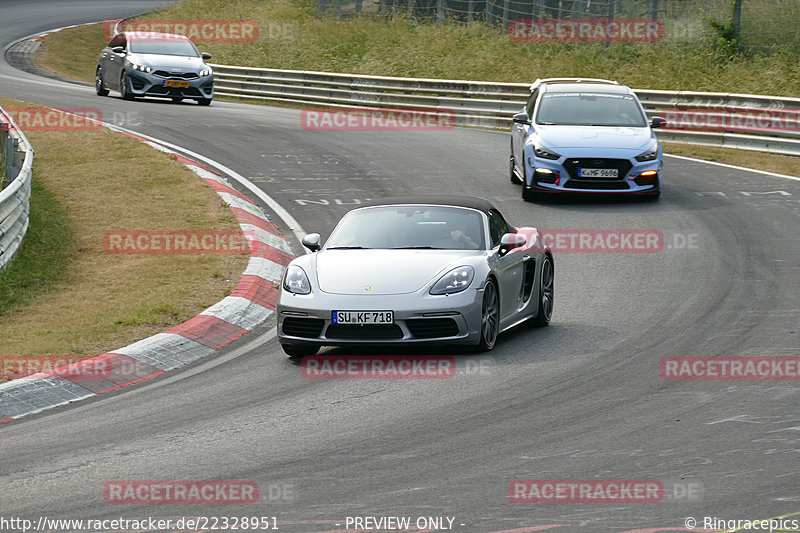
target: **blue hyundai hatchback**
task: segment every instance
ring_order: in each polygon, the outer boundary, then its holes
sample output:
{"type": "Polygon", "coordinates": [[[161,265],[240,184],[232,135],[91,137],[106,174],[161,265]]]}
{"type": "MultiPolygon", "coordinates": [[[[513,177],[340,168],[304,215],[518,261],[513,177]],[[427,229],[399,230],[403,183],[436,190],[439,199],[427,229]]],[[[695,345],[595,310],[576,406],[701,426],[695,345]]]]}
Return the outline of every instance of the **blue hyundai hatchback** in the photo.
{"type": "Polygon", "coordinates": [[[656,198],[660,196],[663,151],[652,129],[665,125],[664,119],[656,116],[649,122],[641,104],[632,89],[613,81],[593,79],[555,78],[534,81],[525,109],[514,116],[511,135],[510,176],[512,182],[522,184],[522,198],[527,201],[539,199],[548,194],[578,193],[625,194],[656,198]]]}

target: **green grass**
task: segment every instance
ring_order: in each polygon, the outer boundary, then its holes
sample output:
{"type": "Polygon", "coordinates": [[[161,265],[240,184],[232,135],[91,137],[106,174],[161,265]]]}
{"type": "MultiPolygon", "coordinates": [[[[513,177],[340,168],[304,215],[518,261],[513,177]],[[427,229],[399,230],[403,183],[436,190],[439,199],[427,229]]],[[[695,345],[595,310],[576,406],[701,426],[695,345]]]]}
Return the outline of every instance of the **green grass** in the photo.
{"type": "MultiPolygon", "coordinates": [[[[440,25],[410,20],[401,15],[388,20],[373,16],[345,18],[316,17],[314,0],[184,0],[172,7],[147,14],[141,18],[184,19],[255,19],[259,25],[259,39],[253,43],[201,43],[198,48],[213,54],[213,63],[288,69],[330,71],[364,74],[530,83],[536,77],[573,76],[612,78],[635,88],[735,92],[790,96],[800,95],[800,57],[788,49],[757,48],[750,52],[730,55],[710,36],[688,41],[664,41],[656,43],[533,43],[511,41],[505,33],[480,23],[440,25]]],[[[98,52],[103,47],[102,32],[90,26],[66,30],[46,37],[46,48],[39,57],[45,66],[63,74],[92,82],[98,52]]]]}
{"type": "Polygon", "coordinates": [[[65,210],[60,204],[57,196],[38,180],[34,171],[31,187],[31,191],[29,228],[17,254],[10,264],[0,270],[0,316],[31,301],[37,296],[55,289],[67,278],[72,255],[76,245],[68,216],[65,210]]]}

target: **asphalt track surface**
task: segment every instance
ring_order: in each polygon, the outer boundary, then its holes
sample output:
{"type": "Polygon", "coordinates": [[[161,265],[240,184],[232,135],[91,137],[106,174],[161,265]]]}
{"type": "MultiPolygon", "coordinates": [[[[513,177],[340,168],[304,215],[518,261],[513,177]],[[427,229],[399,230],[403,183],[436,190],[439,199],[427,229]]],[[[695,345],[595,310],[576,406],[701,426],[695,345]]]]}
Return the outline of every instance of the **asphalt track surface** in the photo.
{"type": "MultiPolygon", "coordinates": [[[[666,160],[663,195],[659,202],[587,201],[524,203],[507,176],[508,134],[459,128],[433,132],[314,132],[303,129],[299,110],[214,101],[211,107],[95,96],[92,88],[39,78],[0,62],[0,94],[56,107],[97,107],[109,121],[201,153],[248,177],[289,211],[307,231],[326,233],[356,201],[393,194],[460,193],[490,198],[513,223],[549,229],[653,229],[663,233],[663,249],[655,253],[561,253],[556,256],[556,308],[550,328],[520,327],[501,336],[491,357],[431,349],[410,353],[455,355],[459,373],[445,380],[310,380],[284,356],[275,340],[262,341],[268,325],[215,356],[182,370],[99,398],[0,426],[0,517],[95,519],[197,516],[276,516],[282,531],[307,532],[343,530],[349,516],[454,517],[453,530],[475,533],[542,530],[603,532],[683,530],[686,517],[733,520],[786,516],[800,511],[800,391],[796,381],[666,381],[659,374],[659,361],[666,356],[798,355],[800,318],[800,182],[674,158],[666,160]],[[254,480],[260,485],[261,501],[250,505],[115,505],[104,502],[103,487],[110,480],[254,480]],[[515,503],[506,494],[513,479],[656,479],[664,483],[666,497],[659,503],[515,503]]],[[[143,12],[158,2],[6,1],[0,4],[0,45],[49,28],[143,12]]]]}

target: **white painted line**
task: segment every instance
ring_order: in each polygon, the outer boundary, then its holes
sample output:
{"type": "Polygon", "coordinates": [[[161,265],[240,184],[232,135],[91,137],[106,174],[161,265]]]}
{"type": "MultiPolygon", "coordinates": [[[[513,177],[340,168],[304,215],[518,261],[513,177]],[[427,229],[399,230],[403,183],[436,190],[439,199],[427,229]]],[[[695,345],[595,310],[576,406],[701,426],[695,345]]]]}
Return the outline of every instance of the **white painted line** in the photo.
{"type": "Polygon", "coordinates": [[[800,181],[800,177],[793,176],[755,169],[733,165],[698,159],[689,157],[664,153],[665,157],[670,157],[685,160],[701,163],[744,171],[761,174],[767,176],[796,181],[800,181]]]}

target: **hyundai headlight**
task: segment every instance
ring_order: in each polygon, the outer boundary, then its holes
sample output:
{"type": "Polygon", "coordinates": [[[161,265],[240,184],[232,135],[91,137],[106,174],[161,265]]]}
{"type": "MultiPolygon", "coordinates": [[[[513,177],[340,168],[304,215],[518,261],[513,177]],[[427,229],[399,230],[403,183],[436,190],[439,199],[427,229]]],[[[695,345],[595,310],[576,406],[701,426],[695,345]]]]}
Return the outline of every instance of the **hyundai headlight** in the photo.
{"type": "Polygon", "coordinates": [[[648,150],[637,156],[634,158],[639,162],[645,162],[655,160],[658,156],[658,152],[659,146],[657,142],[654,142],[648,149],[648,150]]]}
{"type": "Polygon", "coordinates": [[[432,287],[429,292],[433,295],[442,295],[458,293],[468,288],[474,279],[475,272],[472,266],[461,266],[451,270],[439,279],[432,287]]]}
{"type": "Polygon", "coordinates": [[[535,155],[540,158],[552,160],[556,160],[562,157],[558,154],[541,146],[533,145],[533,150],[535,155]]]}
{"type": "Polygon", "coordinates": [[[284,278],[283,287],[285,290],[294,294],[299,294],[303,295],[311,293],[311,287],[309,279],[305,272],[301,267],[294,265],[288,267],[284,278]]]}

